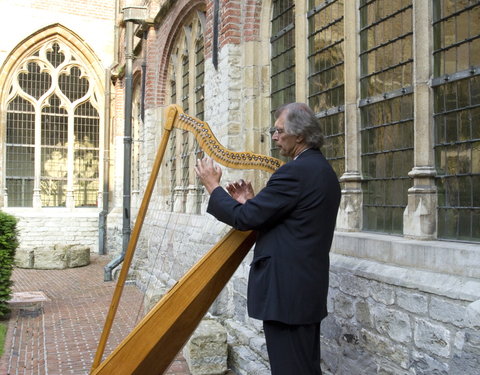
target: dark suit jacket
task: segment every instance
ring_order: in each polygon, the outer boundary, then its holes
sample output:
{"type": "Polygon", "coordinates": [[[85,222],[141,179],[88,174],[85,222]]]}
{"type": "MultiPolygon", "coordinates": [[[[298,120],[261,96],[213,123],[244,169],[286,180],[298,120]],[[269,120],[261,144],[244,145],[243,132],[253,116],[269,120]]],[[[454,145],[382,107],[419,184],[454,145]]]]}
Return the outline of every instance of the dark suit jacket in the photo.
{"type": "Polygon", "coordinates": [[[341,194],[337,177],[329,164],[319,150],[311,149],[300,154],[298,158],[287,163],[281,167],[272,175],[267,184],[256,196],[242,205],[235,200],[220,186],[211,193],[207,211],[221,221],[239,230],[256,230],[258,234],[249,276],[248,293],[248,312],[251,317],[262,320],[274,320],[289,324],[307,324],[320,322],[327,314],[326,304],[329,278],[329,255],[341,194]]]}

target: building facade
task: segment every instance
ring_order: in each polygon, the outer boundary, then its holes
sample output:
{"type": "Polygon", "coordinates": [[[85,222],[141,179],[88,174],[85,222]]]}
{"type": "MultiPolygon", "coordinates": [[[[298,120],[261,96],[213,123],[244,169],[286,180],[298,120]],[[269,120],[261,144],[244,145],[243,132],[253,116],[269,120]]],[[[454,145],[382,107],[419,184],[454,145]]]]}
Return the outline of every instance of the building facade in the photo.
{"type": "MultiPolygon", "coordinates": [[[[98,248],[116,258],[125,247],[124,166],[129,163],[132,224],[141,202],[165,122],[165,107],[178,103],[188,114],[208,122],[221,144],[231,150],[277,155],[270,138],[273,111],[283,103],[297,101],[309,103],[319,118],[327,140],[322,150],[334,168],[342,185],[342,199],[331,257],[329,315],[322,324],[322,366],[327,374],[475,374],[480,364],[480,58],[480,2],[444,0],[356,0],[229,0],[157,1],[120,1],[112,11],[118,20],[110,28],[109,59],[93,37],[84,49],[66,37],[38,42],[30,35],[46,33],[44,23],[3,50],[1,80],[2,167],[1,178],[5,210],[34,217],[58,207],[78,219],[81,210],[91,210],[103,232],[98,248]],[[93,61],[109,73],[102,81],[93,61]],[[124,113],[131,114],[131,128],[124,128],[124,113]],[[104,84],[94,89],[89,80],[96,78],[104,84]],[[50,162],[55,151],[64,162],[50,162]],[[115,93],[111,107],[109,103],[109,89],[115,93]]],[[[146,294],[146,307],[158,300],[228,229],[204,213],[208,198],[193,173],[193,164],[203,153],[192,134],[176,128],[172,133],[138,246],[131,276],[146,294]]],[[[249,255],[212,307],[209,314],[227,329],[229,340],[229,365],[238,375],[270,373],[260,322],[250,319],[245,312],[249,255]]],[[[264,171],[223,169],[223,182],[245,177],[259,190],[269,177],[264,171]]],[[[69,29],[69,25],[58,21],[57,30],[69,29]]]]}

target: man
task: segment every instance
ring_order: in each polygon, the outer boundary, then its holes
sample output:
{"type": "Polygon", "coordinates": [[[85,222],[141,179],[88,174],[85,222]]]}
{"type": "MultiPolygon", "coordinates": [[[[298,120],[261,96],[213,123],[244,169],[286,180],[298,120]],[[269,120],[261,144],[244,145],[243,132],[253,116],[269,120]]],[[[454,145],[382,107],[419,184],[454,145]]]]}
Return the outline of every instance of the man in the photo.
{"type": "Polygon", "coordinates": [[[221,170],[209,157],[198,161],[195,170],[210,195],[207,211],[219,220],[240,230],[257,230],[257,239],[250,271],[248,289],[248,312],[251,317],[263,320],[268,354],[273,375],[320,375],[320,322],[327,314],[327,298],[329,275],[329,255],[341,194],[337,176],[320,151],[323,139],[318,122],[312,110],[304,103],[290,103],[279,108],[276,113],[275,130],[272,137],[283,155],[293,159],[278,169],[271,177],[266,186],[255,197],[250,183],[241,180],[227,186],[228,193],[220,186],[221,170]]]}

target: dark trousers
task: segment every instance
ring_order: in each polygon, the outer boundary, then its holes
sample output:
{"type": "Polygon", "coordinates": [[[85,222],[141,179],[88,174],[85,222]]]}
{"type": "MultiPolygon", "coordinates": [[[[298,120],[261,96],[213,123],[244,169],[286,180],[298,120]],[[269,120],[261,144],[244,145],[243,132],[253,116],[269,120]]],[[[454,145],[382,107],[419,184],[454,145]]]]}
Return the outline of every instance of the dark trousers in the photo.
{"type": "Polygon", "coordinates": [[[274,321],[264,321],[263,323],[271,370],[272,375],[321,375],[320,360],[320,323],[304,325],[290,325],[274,321]]]}

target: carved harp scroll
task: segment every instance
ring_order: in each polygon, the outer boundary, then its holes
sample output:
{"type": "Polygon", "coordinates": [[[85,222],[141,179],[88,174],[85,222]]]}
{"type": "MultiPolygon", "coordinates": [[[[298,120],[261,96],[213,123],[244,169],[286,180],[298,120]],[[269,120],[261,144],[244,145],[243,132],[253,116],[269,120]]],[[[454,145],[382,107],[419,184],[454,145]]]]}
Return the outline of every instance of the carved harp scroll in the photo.
{"type": "Polygon", "coordinates": [[[231,277],[255,242],[255,233],[251,231],[243,231],[231,230],[198,261],[152,309],[109,356],[101,363],[106,344],[119,303],[141,230],[163,158],[171,131],[174,127],[192,132],[203,151],[219,163],[228,167],[240,169],[257,169],[273,172],[282,165],[282,161],[271,157],[247,152],[235,152],[225,149],[216,139],[207,123],[185,114],[179,106],[171,105],[166,108],[167,113],[162,140],[159,146],[152,170],[125,255],[123,265],[115,288],[110,307],[91,370],[91,375],[159,375],[164,373],[195,329],[214,301],[231,277]]]}

